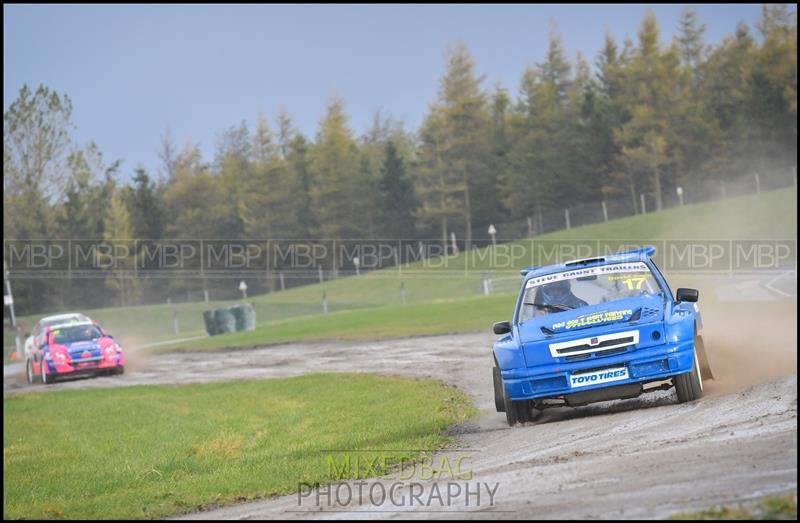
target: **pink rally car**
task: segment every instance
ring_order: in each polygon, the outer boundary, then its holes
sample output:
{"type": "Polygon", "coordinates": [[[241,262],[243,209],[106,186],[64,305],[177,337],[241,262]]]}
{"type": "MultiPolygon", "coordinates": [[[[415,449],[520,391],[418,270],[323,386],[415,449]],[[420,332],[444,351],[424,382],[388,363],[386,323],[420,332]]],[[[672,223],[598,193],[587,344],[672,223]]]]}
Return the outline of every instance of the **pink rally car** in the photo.
{"type": "Polygon", "coordinates": [[[34,338],[32,347],[26,363],[27,382],[33,383],[39,378],[43,384],[53,383],[56,379],[67,376],[107,374],[122,374],[124,370],[124,354],[122,348],[107,331],[92,321],[47,327],[34,338]]]}

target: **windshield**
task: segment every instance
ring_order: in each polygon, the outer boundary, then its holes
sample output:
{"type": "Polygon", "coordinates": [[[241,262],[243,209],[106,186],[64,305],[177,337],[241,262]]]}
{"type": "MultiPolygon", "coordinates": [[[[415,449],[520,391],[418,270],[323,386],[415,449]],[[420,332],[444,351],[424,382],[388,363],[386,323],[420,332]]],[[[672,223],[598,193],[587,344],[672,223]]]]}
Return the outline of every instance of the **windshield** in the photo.
{"type": "Polygon", "coordinates": [[[628,298],[662,293],[657,281],[646,264],[642,262],[620,263],[566,271],[534,278],[527,281],[518,317],[518,323],[523,323],[529,319],[545,315],[628,298]]]}
{"type": "Polygon", "coordinates": [[[99,338],[103,336],[99,328],[94,325],[84,325],[80,326],[72,326],[59,328],[52,331],[52,338],[54,343],[61,344],[66,344],[84,341],[91,341],[99,338]]]}
{"type": "Polygon", "coordinates": [[[50,318],[47,318],[40,320],[40,327],[45,327],[54,325],[89,321],[89,319],[85,316],[77,314],[79,315],[63,316],[58,316],[50,318]]]}

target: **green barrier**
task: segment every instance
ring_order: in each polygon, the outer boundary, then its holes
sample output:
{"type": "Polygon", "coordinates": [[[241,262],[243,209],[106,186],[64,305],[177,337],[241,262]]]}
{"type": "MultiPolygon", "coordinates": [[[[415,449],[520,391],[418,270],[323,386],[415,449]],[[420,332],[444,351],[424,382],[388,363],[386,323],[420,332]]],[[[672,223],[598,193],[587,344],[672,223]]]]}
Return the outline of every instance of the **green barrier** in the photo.
{"type": "Polygon", "coordinates": [[[253,305],[248,303],[246,304],[238,304],[223,308],[206,311],[203,314],[206,330],[210,336],[232,332],[251,331],[255,329],[256,322],[255,311],[253,305]]]}
{"type": "Polygon", "coordinates": [[[253,306],[250,304],[238,304],[230,307],[236,319],[236,328],[237,332],[246,331],[251,331],[255,329],[255,312],[253,306]]]}
{"type": "Polygon", "coordinates": [[[236,320],[234,315],[229,308],[223,308],[214,310],[214,317],[217,329],[217,334],[231,333],[236,331],[236,320]]]}
{"type": "Polygon", "coordinates": [[[217,329],[216,322],[214,318],[214,310],[203,311],[203,317],[206,330],[209,336],[217,335],[217,329]]]}

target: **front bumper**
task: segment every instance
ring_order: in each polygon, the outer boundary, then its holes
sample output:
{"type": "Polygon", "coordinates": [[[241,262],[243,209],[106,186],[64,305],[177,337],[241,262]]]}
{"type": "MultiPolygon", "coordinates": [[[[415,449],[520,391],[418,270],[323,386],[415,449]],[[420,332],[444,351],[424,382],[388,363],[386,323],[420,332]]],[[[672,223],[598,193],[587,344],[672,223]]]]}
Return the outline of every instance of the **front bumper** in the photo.
{"type": "Polygon", "coordinates": [[[516,369],[505,370],[501,372],[506,392],[510,399],[517,400],[544,399],[562,397],[569,394],[628,384],[639,384],[666,379],[691,371],[694,359],[694,340],[664,344],[617,355],[570,363],[556,363],[516,369]],[[628,378],[600,384],[575,387],[569,386],[571,374],[618,367],[627,367],[628,378]]]}
{"type": "Polygon", "coordinates": [[[106,357],[100,360],[83,362],[79,360],[65,362],[58,360],[51,360],[47,361],[47,374],[52,377],[73,376],[93,374],[114,369],[124,365],[124,354],[120,352],[112,356],[106,357]]]}

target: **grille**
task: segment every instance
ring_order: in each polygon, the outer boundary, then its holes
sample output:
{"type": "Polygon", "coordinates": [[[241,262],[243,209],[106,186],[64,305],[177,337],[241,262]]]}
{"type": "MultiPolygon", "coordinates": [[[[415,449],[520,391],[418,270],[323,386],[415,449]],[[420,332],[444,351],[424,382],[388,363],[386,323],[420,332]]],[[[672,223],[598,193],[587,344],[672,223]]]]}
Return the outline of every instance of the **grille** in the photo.
{"type": "Polygon", "coordinates": [[[626,351],[629,346],[636,345],[639,341],[639,330],[630,331],[585,338],[563,342],[549,344],[551,356],[555,358],[571,358],[567,361],[576,361],[576,356],[594,354],[596,356],[613,354],[626,351]]]}
{"type": "Polygon", "coordinates": [[[563,355],[588,349],[595,350],[605,348],[603,347],[618,346],[622,343],[627,344],[635,343],[633,336],[622,338],[605,340],[594,345],[588,344],[578,345],[558,350],[559,355],[563,355]]]}

